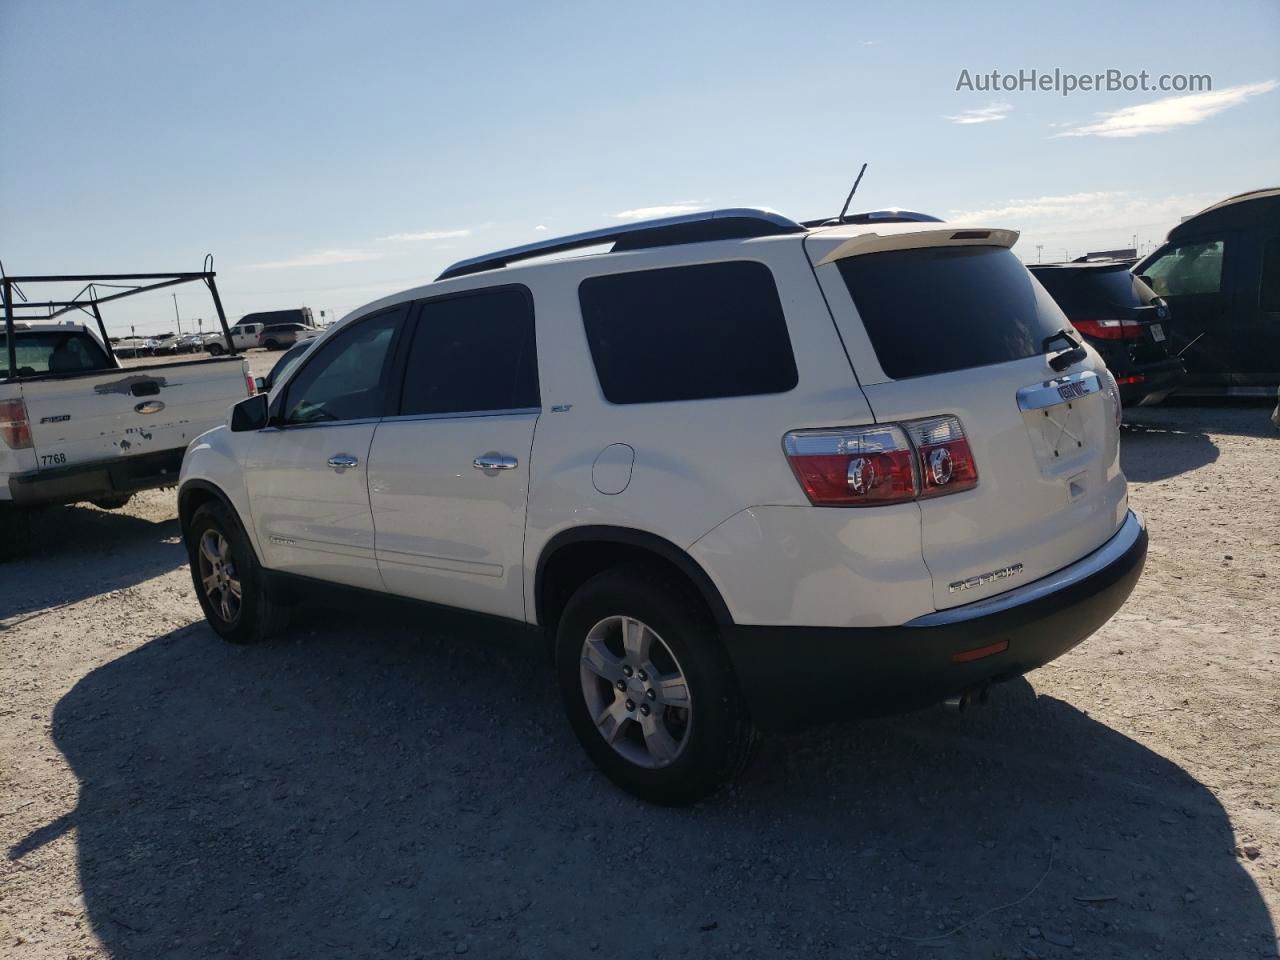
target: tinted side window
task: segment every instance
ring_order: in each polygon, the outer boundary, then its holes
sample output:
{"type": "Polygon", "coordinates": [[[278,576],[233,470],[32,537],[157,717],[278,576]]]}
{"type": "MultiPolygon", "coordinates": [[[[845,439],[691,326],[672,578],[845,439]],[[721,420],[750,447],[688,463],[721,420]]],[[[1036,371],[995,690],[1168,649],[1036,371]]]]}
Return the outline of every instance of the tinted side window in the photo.
{"type": "Polygon", "coordinates": [[[288,386],[285,420],[290,423],[307,423],[364,419],[382,416],[385,411],[388,381],[396,333],[408,307],[398,307],[376,316],[361,320],[320,347],[288,386]]]}
{"type": "Polygon", "coordinates": [[[1161,296],[1172,296],[1220,293],[1224,245],[1222,240],[1213,241],[1192,243],[1172,248],[1149,266],[1143,273],[1151,280],[1155,293],[1161,296]]]}
{"type": "Polygon", "coordinates": [[[762,263],[743,261],[660,269],[589,278],[578,288],[584,325],[600,385],[608,402],[619,404],[688,400],[786,392],[796,387],[798,376],[787,326],[772,273],[762,263]]]}
{"type": "Polygon", "coordinates": [[[1058,306],[1009,249],[1001,247],[965,246],[917,248],[852,256],[837,263],[884,373],[899,379],[1003,363],[1044,353],[1044,340],[1066,326],[1058,306]]]}
{"type": "Polygon", "coordinates": [[[1260,292],[1260,306],[1264,312],[1273,313],[1280,312],[1280,237],[1269,239],[1264,246],[1260,292]]]}
{"type": "Polygon", "coordinates": [[[474,412],[528,408],[540,406],[533,304],[525,287],[509,286],[424,302],[416,322],[406,366],[400,415],[474,412]]]}

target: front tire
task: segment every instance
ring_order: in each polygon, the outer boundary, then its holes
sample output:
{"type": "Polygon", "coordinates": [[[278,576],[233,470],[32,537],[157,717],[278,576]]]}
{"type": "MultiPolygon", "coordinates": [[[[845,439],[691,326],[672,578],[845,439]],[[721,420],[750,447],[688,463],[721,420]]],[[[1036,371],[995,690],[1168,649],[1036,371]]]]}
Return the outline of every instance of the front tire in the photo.
{"type": "Polygon", "coordinates": [[[567,717],[582,747],[598,768],[618,786],[647,801],[667,805],[689,804],[711,794],[745,767],[756,739],[719,635],[707,611],[677,578],[641,568],[616,568],[593,577],[572,596],[561,617],[556,635],[556,668],[567,717]]]}
{"type": "Polygon", "coordinates": [[[185,536],[193,582],[199,602],[210,626],[227,641],[238,644],[261,642],[280,632],[287,624],[288,608],[273,592],[246,534],[231,510],[218,501],[202,505],[196,510],[185,532],[185,536]]]}

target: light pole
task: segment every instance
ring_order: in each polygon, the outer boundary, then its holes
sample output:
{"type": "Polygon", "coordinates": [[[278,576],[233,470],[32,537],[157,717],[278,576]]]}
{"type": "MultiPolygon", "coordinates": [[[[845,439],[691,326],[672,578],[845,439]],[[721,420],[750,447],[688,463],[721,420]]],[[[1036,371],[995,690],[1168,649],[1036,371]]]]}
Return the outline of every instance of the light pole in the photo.
{"type": "Polygon", "coordinates": [[[1043,244],[1036,244],[1037,254],[1037,263],[1041,263],[1041,252],[1043,248],[1043,244]]]}

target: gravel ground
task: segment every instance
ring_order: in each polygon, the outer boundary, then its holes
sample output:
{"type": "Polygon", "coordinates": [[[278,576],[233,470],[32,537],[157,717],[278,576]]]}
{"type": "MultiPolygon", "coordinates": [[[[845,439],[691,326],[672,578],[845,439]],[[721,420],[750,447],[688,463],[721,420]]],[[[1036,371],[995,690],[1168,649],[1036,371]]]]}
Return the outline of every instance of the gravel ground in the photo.
{"type": "Polygon", "coordinates": [[[943,708],[769,739],[738,787],[691,810],[652,809],[620,793],[592,771],[561,718],[550,671],[528,640],[450,620],[310,612],[290,637],[262,647],[226,646],[202,624],[178,538],[171,491],[146,494],[116,513],[81,507],[50,511],[37,523],[37,556],[0,572],[0,955],[14,958],[161,957],[672,957],[1275,958],[1280,902],[1280,638],[1276,617],[1280,566],[1280,442],[1263,407],[1172,407],[1134,412],[1122,448],[1135,506],[1147,514],[1152,536],[1147,572],[1127,606],[1096,636],[1056,663],[995,691],[990,704],[958,715],[943,708]]]}

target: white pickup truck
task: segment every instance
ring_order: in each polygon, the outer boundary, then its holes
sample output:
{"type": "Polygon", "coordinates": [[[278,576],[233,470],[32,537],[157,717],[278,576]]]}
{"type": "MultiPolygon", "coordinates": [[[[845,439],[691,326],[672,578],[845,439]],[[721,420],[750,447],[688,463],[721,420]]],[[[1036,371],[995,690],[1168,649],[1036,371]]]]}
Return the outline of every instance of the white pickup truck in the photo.
{"type": "Polygon", "coordinates": [[[14,323],[14,369],[10,369],[10,353],[4,328],[0,323],[0,558],[22,556],[28,544],[29,507],[87,501],[104,508],[120,508],[136,491],[176,484],[184,450],[192,438],[225,421],[229,406],[255,390],[246,361],[238,355],[123,367],[86,326],[76,323],[14,323]]]}

